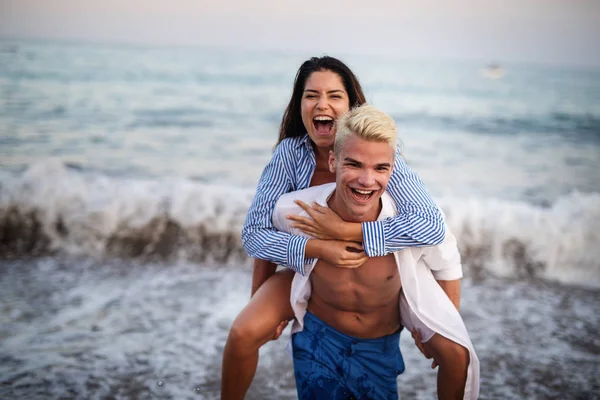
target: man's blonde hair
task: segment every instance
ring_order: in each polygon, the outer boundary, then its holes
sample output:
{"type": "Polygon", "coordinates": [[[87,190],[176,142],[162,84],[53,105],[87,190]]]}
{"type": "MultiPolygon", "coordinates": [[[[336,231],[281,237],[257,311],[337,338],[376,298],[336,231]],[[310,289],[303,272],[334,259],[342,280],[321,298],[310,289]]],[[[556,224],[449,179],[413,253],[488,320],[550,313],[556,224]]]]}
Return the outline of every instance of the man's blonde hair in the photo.
{"type": "Polygon", "coordinates": [[[395,150],[397,145],[397,129],[394,120],[387,114],[371,105],[362,105],[352,109],[338,118],[336,125],[336,135],[334,145],[334,152],[337,157],[347,138],[350,134],[355,134],[359,137],[368,141],[385,142],[389,144],[391,148],[395,150]]]}

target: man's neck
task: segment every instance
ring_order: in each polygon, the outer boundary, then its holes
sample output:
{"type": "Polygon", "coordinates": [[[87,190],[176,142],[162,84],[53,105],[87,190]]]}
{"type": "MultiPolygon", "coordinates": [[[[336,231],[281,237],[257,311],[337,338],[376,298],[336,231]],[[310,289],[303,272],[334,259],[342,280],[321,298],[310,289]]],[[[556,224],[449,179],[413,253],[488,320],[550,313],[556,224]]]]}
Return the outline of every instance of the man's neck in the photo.
{"type": "Polygon", "coordinates": [[[328,201],[328,205],[330,209],[337,213],[344,221],[349,222],[353,222],[357,223],[368,222],[376,221],[379,215],[381,213],[382,205],[381,197],[378,201],[372,208],[360,216],[352,214],[349,210],[345,205],[340,197],[336,195],[337,193],[337,187],[330,197],[328,201]]]}

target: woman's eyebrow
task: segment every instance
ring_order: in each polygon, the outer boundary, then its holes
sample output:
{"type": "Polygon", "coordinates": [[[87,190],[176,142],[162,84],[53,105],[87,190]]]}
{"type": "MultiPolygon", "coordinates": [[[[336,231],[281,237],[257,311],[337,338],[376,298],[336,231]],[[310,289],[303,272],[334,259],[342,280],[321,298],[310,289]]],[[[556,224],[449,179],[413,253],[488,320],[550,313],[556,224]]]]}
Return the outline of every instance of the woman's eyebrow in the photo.
{"type": "MultiPolygon", "coordinates": [[[[341,89],[335,89],[327,91],[327,93],[335,93],[337,92],[341,93],[345,93],[345,91],[341,89]]],[[[304,92],[319,93],[319,91],[312,89],[305,89],[304,92]]]]}

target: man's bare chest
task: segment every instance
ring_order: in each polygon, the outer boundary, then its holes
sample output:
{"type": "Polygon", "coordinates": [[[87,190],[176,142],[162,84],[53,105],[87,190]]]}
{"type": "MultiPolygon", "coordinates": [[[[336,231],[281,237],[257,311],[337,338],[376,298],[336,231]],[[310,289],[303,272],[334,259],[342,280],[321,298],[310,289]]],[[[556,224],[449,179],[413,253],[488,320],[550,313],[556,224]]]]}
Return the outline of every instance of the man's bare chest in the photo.
{"type": "Polygon", "coordinates": [[[393,255],[389,255],[384,257],[376,257],[370,258],[364,264],[357,268],[351,269],[338,267],[323,260],[318,261],[311,275],[311,279],[327,285],[333,289],[337,287],[344,287],[357,289],[362,288],[368,290],[383,290],[388,289],[395,290],[400,288],[400,279],[396,262],[393,255]]]}

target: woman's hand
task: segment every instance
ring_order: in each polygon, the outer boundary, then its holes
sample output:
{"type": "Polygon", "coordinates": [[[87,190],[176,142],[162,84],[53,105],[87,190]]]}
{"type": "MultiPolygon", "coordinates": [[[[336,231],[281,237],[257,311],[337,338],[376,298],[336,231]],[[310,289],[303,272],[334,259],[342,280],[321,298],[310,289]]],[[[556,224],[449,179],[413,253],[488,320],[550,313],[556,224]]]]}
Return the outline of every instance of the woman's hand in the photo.
{"type": "Polygon", "coordinates": [[[317,239],[330,240],[353,240],[362,241],[362,233],[360,224],[346,222],[341,219],[339,215],[328,207],[324,207],[314,202],[310,206],[299,200],[295,200],[295,203],[301,207],[310,217],[304,217],[296,215],[290,215],[286,218],[294,222],[292,226],[317,239]],[[352,235],[352,231],[357,227],[360,231],[358,235],[352,235]]]}
{"type": "Polygon", "coordinates": [[[338,240],[318,240],[312,239],[307,242],[306,255],[309,258],[317,258],[322,259],[338,267],[345,268],[357,268],[366,262],[368,258],[362,245],[358,243],[338,240]]]}

